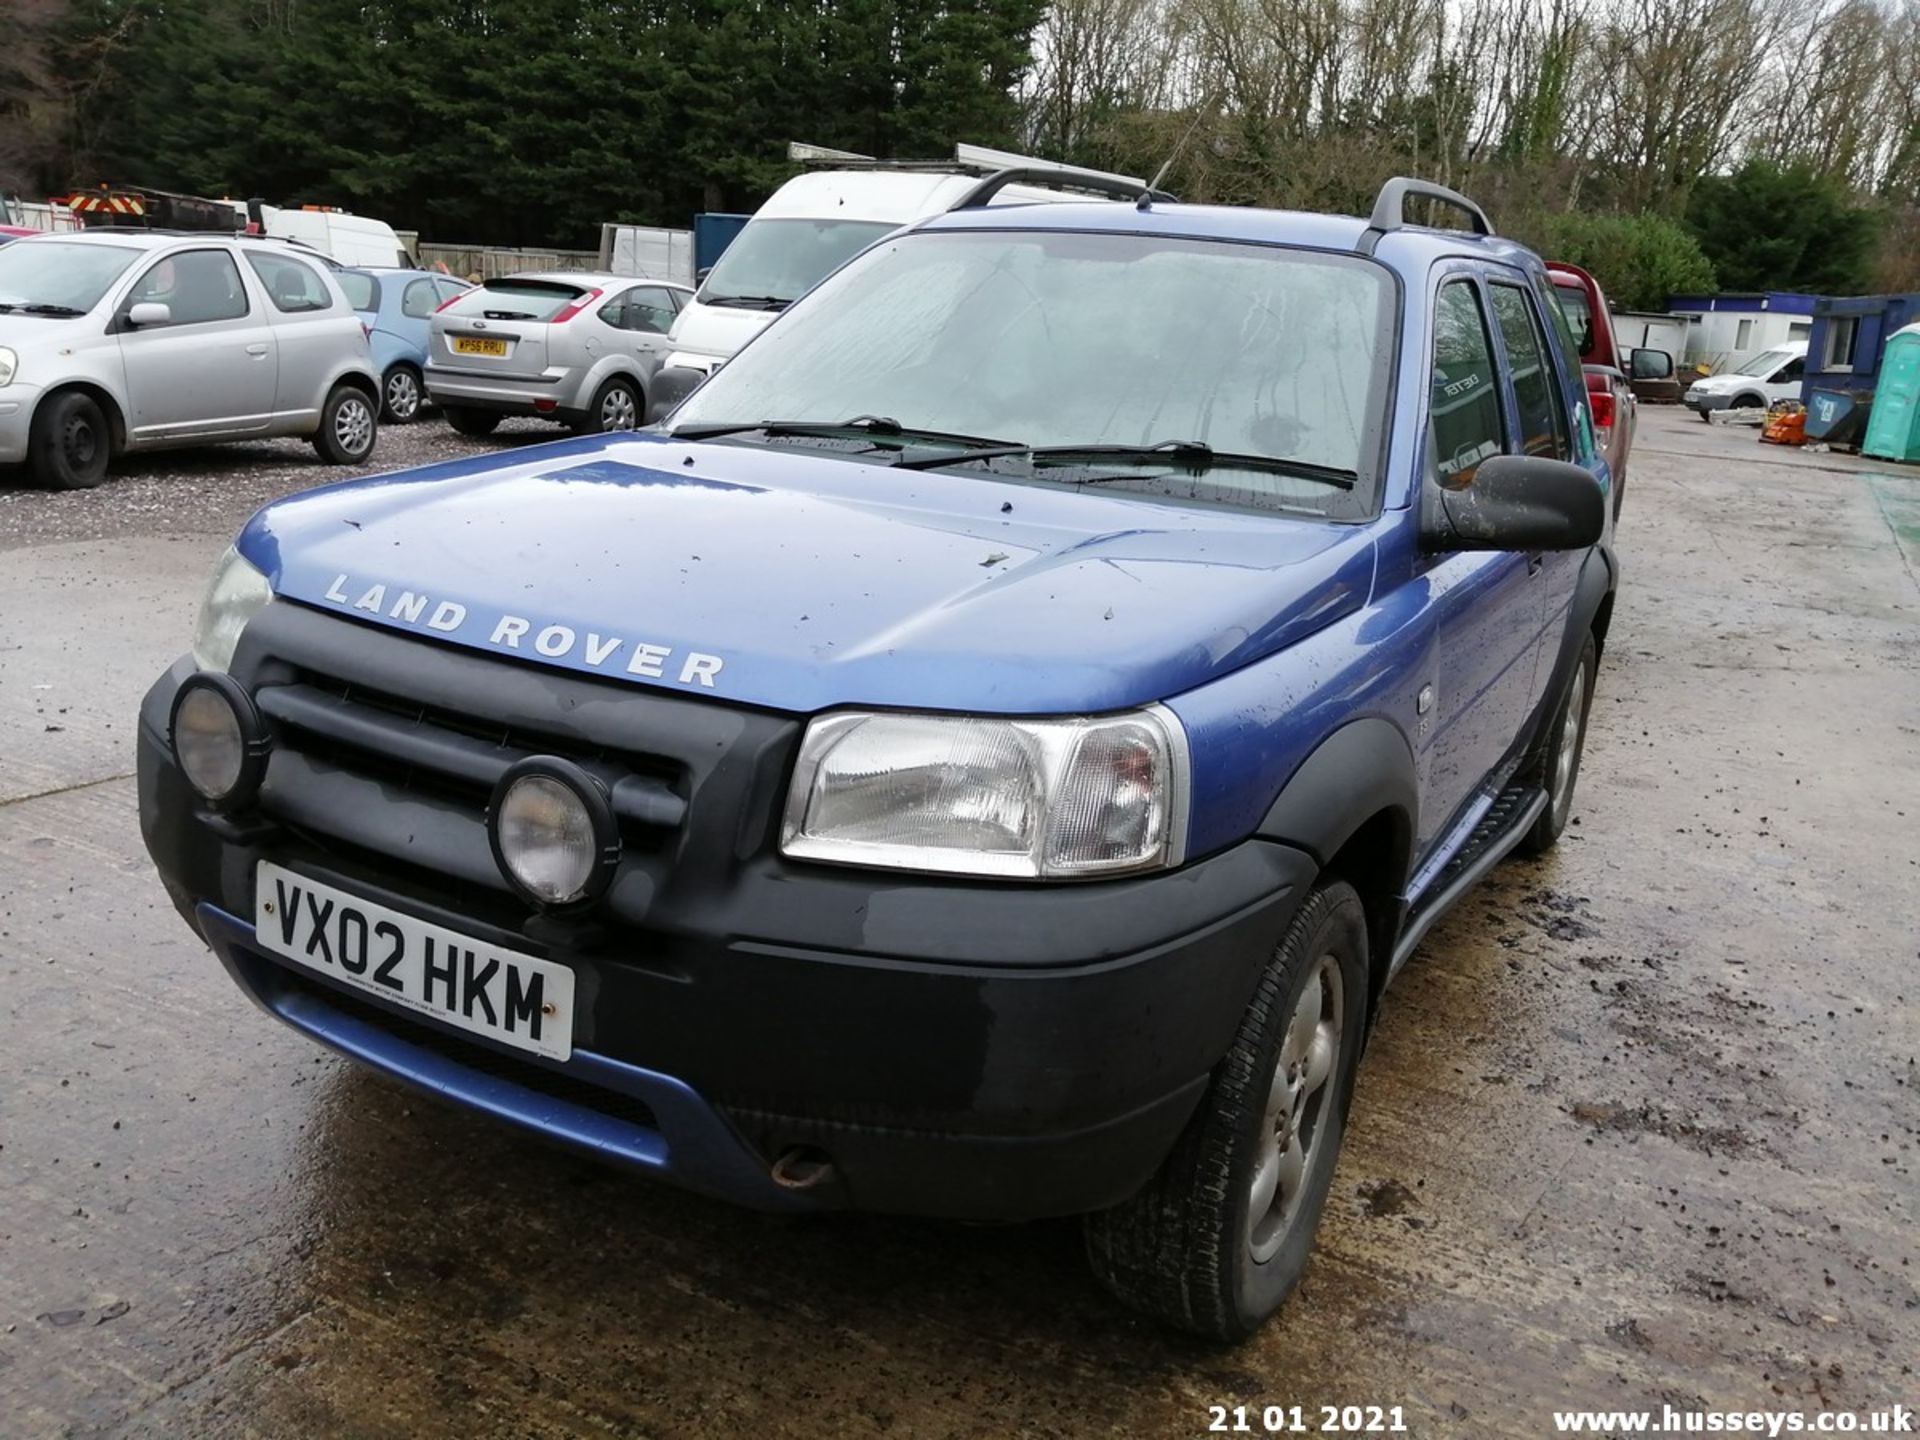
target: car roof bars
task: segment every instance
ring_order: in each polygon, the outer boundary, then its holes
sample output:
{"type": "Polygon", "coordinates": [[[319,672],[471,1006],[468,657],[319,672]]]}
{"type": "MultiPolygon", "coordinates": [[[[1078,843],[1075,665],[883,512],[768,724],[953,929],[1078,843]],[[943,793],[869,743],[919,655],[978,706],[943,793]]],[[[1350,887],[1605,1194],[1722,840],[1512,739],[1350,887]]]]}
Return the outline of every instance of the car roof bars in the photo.
{"type": "Polygon", "coordinates": [[[1406,201],[1411,198],[1425,198],[1451,206],[1465,213],[1473,225],[1472,234],[1489,238],[1496,233],[1484,210],[1476,203],[1457,191],[1420,179],[1402,176],[1389,179],[1381,188],[1367,228],[1356,247],[1360,253],[1371,255],[1386,233],[1410,227],[1405,215],[1406,201]]]}
{"type": "Polygon", "coordinates": [[[948,207],[948,213],[985,206],[1008,185],[1020,182],[1038,183],[1061,189],[1086,191],[1143,205],[1154,202],[1175,203],[1177,196],[1150,187],[1146,182],[1072,169],[1038,166],[1013,166],[998,171],[982,179],[948,207]]]}

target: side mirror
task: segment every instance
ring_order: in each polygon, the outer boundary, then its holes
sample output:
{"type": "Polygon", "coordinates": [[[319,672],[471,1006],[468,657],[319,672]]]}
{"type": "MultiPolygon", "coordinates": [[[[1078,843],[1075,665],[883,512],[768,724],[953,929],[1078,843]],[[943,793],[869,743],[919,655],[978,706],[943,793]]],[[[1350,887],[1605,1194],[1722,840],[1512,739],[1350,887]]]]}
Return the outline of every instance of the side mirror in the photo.
{"type": "Polygon", "coordinates": [[[1631,351],[1629,359],[1630,378],[1636,380],[1663,379],[1671,377],[1673,373],[1673,359],[1668,352],[1646,348],[1636,348],[1631,351]]]}
{"type": "Polygon", "coordinates": [[[166,303],[149,301],[134,304],[127,313],[127,324],[134,328],[153,326],[162,326],[172,323],[171,307],[166,303]]]}
{"type": "Polygon", "coordinates": [[[655,424],[665,419],[686,399],[705,383],[709,374],[688,366],[672,365],[662,367],[653,378],[649,400],[648,424],[655,424]]]}
{"type": "Polygon", "coordinates": [[[1499,455],[1482,462],[1469,483],[1458,488],[1429,487],[1423,505],[1421,532],[1426,548],[1436,551],[1562,551],[1583,549],[1599,541],[1605,528],[1606,502],[1597,478],[1582,466],[1543,457],[1499,455]]]}

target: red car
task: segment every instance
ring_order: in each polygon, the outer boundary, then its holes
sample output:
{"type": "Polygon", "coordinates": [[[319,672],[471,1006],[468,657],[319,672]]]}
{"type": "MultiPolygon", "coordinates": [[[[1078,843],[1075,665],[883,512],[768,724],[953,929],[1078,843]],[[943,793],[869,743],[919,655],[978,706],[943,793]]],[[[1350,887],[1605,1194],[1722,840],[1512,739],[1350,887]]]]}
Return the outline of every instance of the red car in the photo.
{"type": "MultiPolygon", "coordinates": [[[[1622,365],[1611,324],[1611,311],[1595,278],[1582,268],[1561,262],[1548,262],[1548,272],[1579,347],[1596,441],[1609,463],[1613,479],[1611,501],[1617,519],[1623,498],[1628,458],[1637,419],[1637,404],[1626,367],[1622,365]]],[[[1634,351],[1636,363],[1655,368],[1664,352],[1634,351]]],[[[1671,374],[1672,357],[1665,357],[1665,373],[1671,374]]]]}

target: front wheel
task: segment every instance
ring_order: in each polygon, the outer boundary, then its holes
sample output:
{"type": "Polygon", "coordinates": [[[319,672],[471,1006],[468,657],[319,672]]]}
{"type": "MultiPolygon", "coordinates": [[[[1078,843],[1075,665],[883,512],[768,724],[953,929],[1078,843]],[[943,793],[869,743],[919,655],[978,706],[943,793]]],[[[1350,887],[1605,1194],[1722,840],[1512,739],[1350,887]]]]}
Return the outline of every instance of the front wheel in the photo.
{"type": "Polygon", "coordinates": [[[71,391],[51,397],[34,415],[29,435],[29,462],[32,474],[41,484],[55,490],[76,490],[97,487],[106,477],[111,450],[109,426],[99,405],[83,392],[71,391]]]}
{"type": "Polygon", "coordinates": [[[421,374],[411,364],[397,363],[388,370],[383,381],[382,404],[382,419],[388,423],[404,425],[410,423],[418,417],[423,401],[421,374]]]}
{"type": "Polygon", "coordinates": [[[1522,855],[1541,855],[1554,846],[1569,822],[1580,766],[1597,668],[1597,646],[1591,632],[1585,638],[1578,663],[1560,699],[1547,732],[1548,741],[1540,753],[1534,775],[1547,794],[1548,804],[1517,848],[1522,855]]]}
{"type": "Polygon", "coordinates": [[[1291,1294],[1303,1275],[1331,1183],[1358,1065],[1368,1000],[1368,944],[1364,910],[1352,886],[1334,880],[1313,889],[1268,962],[1231,1047],[1166,1162],[1138,1195],[1085,1219],[1087,1254],[1098,1277],[1123,1302],[1177,1328],[1217,1340],[1236,1341],[1253,1333],[1291,1294]]]}
{"type": "Polygon", "coordinates": [[[323,462],[332,465],[354,465],[362,463],[371,456],[377,439],[378,419],[373,399],[365,392],[353,385],[343,383],[334,389],[323,407],[320,427],[312,442],[323,462]]]}

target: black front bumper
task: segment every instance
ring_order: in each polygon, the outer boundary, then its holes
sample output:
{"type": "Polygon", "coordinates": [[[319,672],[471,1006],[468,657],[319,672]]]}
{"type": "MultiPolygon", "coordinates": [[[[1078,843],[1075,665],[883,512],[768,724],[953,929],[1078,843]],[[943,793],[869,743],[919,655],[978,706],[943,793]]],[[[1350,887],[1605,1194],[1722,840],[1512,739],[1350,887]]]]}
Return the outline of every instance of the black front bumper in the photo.
{"type": "Polygon", "coordinates": [[[210,814],[185,786],[164,739],[171,699],[188,666],[176,666],[146,697],[138,740],[142,831],[171,895],[255,1000],[284,1020],[359,1060],[470,1105],[691,1187],[762,1208],[844,1208],[1006,1220],[1100,1209],[1134,1192],[1160,1164],[1229,1043],[1259,974],[1313,875],[1309,856],[1256,840],[1165,875],[1074,886],[982,884],[794,864],[778,856],[772,833],[797,724],[455,651],[276,603],[249,627],[234,673],[254,691],[302,681],[313,658],[337,645],[353,652],[347,669],[437,708],[468,692],[480,708],[536,718],[545,739],[603,756],[606,723],[665,733],[706,718],[720,762],[655,779],[685,799],[684,824],[638,851],[592,921],[539,918],[473,869],[470,828],[485,832],[463,796],[424,787],[411,771],[361,772],[338,750],[320,762],[297,735],[276,746],[257,811],[229,818],[210,814]],[[575,1057],[553,1063],[403,1015],[252,945],[254,872],[262,858],[498,945],[569,965],[576,973],[575,1057]],[[796,1191],[771,1178],[776,1158],[808,1146],[832,1161],[824,1182],[796,1191]]]}

